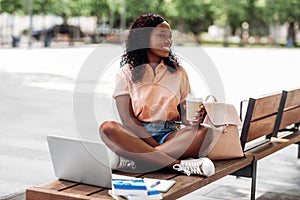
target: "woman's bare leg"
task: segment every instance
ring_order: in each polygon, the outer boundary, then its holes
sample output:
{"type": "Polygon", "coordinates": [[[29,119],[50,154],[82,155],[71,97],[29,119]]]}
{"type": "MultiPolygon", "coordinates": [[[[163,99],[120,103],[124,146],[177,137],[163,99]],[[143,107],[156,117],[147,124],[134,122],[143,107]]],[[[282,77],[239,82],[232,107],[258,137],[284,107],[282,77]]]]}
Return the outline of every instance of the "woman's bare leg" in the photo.
{"type": "Polygon", "coordinates": [[[201,148],[204,140],[205,139],[207,134],[213,134],[209,131],[213,131],[212,130],[206,127],[202,126],[188,126],[182,129],[181,129],[175,133],[171,134],[166,140],[166,142],[159,146],[155,147],[158,150],[162,151],[170,156],[174,158],[182,158],[182,159],[190,157],[199,157],[200,151],[201,148]]]}
{"type": "Polygon", "coordinates": [[[104,122],[99,129],[100,135],[102,139],[111,150],[122,156],[133,160],[137,160],[149,163],[155,164],[162,167],[166,167],[166,166],[171,168],[174,164],[180,163],[180,161],[173,158],[161,151],[160,151],[144,142],[144,141],[134,135],[122,125],[116,122],[104,122]]]}

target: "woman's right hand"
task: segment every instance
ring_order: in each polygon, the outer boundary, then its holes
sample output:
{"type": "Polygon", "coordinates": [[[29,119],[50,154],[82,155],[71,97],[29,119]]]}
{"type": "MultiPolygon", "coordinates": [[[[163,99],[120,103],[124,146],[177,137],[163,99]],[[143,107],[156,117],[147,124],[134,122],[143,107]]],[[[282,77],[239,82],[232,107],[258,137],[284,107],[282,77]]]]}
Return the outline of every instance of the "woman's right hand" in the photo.
{"type": "Polygon", "coordinates": [[[194,119],[193,121],[189,121],[189,124],[192,125],[198,125],[203,122],[204,119],[207,113],[205,108],[203,104],[202,106],[201,106],[199,111],[195,113],[194,119]]]}

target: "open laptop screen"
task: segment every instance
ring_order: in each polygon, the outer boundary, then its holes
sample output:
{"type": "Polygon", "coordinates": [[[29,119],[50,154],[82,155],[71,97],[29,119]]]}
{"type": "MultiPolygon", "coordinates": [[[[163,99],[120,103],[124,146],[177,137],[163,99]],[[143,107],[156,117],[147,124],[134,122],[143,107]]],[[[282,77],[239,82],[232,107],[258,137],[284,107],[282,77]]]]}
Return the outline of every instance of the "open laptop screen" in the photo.
{"type": "Polygon", "coordinates": [[[60,179],[93,185],[104,187],[111,188],[111,182],[112,172],[108,164],[109,162],[107,148],[104,143],[98,142],[78,139],[52,135],[48,135],[47,138],[48,143],[53,166],[56,177],[60,179]]]}

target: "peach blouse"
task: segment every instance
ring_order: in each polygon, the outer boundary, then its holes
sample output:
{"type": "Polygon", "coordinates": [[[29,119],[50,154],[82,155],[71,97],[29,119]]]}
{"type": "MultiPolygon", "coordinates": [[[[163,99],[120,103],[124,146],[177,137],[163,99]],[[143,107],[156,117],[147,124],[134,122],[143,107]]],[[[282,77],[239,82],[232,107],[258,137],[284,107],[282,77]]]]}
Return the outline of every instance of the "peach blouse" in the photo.
{"type": "Polygon", "coordinates": [[[161,120],[165,121],[170,120],[179,120],[179,114],[177,107],[180,103],[184,101],[187,95],[190,91],[190,83],[186,71],[181,67],[174,73],[169,72],[166,65],[162,61],[155,69],[155,73],[151,66],[147,64],[145,66],[145,72],[142,80],[136,83],[131,82],[131,74],[130,65],[126,65],[120,69],[116,77],[116,84],[113,96],[115,98],[121,95],[130,95],[132,102],[133,112],[137,119],[144,122],[153,122],[161,120]]]}

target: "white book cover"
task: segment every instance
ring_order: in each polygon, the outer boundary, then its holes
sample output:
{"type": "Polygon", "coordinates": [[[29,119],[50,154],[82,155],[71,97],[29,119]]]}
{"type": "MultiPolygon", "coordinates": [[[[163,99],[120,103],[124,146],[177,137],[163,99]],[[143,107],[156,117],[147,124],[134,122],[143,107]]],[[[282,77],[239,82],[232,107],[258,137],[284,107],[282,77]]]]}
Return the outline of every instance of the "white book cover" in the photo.
{"type": "Polygon", "coordinates": [[[177,182],[174,180],[167,180],[155,179],[149,178],[145,178],[143,179],[145,183],[147,186],[148,188],[150,185],[150,188],[156,190],[160,192],[166,192],[177,182]]]}

